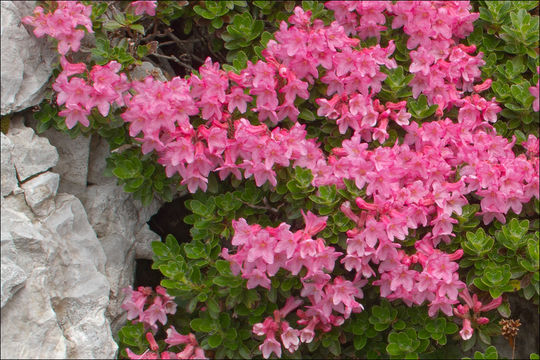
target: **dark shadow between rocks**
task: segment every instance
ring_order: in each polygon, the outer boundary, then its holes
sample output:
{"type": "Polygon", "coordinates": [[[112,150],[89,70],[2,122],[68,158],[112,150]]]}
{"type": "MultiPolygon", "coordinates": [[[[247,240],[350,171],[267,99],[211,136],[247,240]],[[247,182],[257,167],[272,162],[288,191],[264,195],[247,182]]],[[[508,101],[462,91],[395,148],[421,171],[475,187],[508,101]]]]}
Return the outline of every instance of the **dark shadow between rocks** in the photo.
{"type": "MultiPolygon", "coordinates": [[[[179,197],[170,202],[163,205],[156,214],[152,216],[148,222],[150,229],[159,235],[163,242],[169,234],[173,235],[180,244],[190,240],[190,226],[183,222],[184,217],[190,213],[183,203],[190,198],[189,194],[185,196],[179,197]]],[[[155,288],[164,277],[159,270],[152,269],[153,260],[141,259],[136,259],[135,272],[134,288],[141,286],[147,286],[155,288]]]]}

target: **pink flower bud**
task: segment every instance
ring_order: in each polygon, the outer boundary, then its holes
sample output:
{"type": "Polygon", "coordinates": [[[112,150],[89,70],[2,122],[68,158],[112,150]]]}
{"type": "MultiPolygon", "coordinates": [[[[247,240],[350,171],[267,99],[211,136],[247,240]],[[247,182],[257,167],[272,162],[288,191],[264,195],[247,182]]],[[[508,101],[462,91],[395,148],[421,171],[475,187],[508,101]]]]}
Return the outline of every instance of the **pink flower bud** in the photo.
{"type": "Polygon", "coordinates": [[[481,325],[485,325],[485,324],[489,323],[489,319],[485,317],[480,317],[476,319],[476,322],[481,325]]]}
{"type": "Polygon", "coordinates": [[[151,350],[153,351],[157,351],[159,348],[159,347],[154,337],[151,332],[147,332],[149,333],[146,333],[146,338],[150,345],[151,350]]]}
{"type": "Polygon", "coordinates": [[[487,80],[480,84],[473,87],[474,91],[478,93],[486,90],[490,88],[492,83],[492,81],[491,79],[487,79],[487,80]]]}

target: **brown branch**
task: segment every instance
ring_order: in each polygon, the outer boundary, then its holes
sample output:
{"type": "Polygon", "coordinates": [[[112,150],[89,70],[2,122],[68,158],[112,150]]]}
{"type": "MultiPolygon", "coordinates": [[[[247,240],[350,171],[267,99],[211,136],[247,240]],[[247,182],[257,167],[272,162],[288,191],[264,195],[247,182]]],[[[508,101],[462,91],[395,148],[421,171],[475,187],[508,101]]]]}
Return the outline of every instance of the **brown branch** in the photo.
{"type": "Polygon", "coordinates": [[[195,71],[195,69],[188,64],[185,63],[181,61],[176,57],[173,55],[169,56],[156,53],[152,53],[154,54],[150,54],[147,56],[153,56],[164,59],[169,60],[171,60],[181,65],[187,69],[191,71],[195,71]]]}

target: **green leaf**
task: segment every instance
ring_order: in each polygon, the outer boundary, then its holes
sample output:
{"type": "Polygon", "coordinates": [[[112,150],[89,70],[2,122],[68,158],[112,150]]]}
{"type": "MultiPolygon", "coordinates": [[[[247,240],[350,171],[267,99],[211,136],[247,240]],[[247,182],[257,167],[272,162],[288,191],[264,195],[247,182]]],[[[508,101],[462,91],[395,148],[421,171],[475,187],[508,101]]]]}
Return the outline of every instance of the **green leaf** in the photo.
{"type": "Polygon", "coordinates": [[[194,11],[203,18],[211,20],[215,18],[216,16],[215,14],[202,7],[198,5],[195,5],[193,8],[194,11]]]}
{"type": "Polygon", "coordinates": [[[220,325],[222,329],[228,329],[231,323],[231,319],[229,314],[225,312],[221,312],[223,313],[220,313],[219,318],[220,325]]]}
{"type": "Polygon", "coordinates": [[[209,332],[213,330],[214,329],[214,325],[210,318],[196,318],[192,320],[191,319],[190,325],[193,330],[199,332],[209,332]]]}
{"type": "Polygon", "coordinates": [[[214,28],[216,29],[220,29],[223,25],[223,19],[220,17],[216,17],[218,18],[214,18],[211,23],[214,28]]]}
{"type": "Polygon", "coordinates": [[[184,250],[186,254],[187,257],[191,259],[198,259],[206,257],[206,253],[204,248],[205,247],[201,245],[199,241],[195,242],[189,243],[184,244],[184,250]]]}
{"type": "Polygon", "coordinates": [[[230,263],[228,261],[222,260],[217,260],[215,264],[216,269],[223,275],[231,275],[230,263]]]}
{"type": "Polygon", "coordinates": [[[314,113],[309,110],[305,108],[302,110],[298,116],[300,119],[311,122],[312,121],[313,121],[316,119],[314,113]]]}
{"type": "Polygon", "coordinates": [[[143,25],[139,24],[133,24],[129,26],[131,27],[130,28],[138,32],[143,35],[145,35],[145,30],[143,25]]]}
{"type": "Polygon", "coordinates": [[[217,301],[212,298],[209,298],[206,303],[207,306],[209,311],[216,313],[219,313],[221,309],[220,308],[219,303],[218,305],[217,301]]]}
{"type": "Polygon", "coordinates": [[[215,348],[221,345],[223,339],[222,338],[221,334],[217,333],[215,333],[208,338],[208,344],[209,344],[211,348],[215,348]]]}
{"type": "Polygon", "coordinates": [[[164,257],[169,255],[170,254],[170,250],[169,249],[165,244],[160,241],[153,241],[151,244],[153,252],[159,257],[164,257]]]}

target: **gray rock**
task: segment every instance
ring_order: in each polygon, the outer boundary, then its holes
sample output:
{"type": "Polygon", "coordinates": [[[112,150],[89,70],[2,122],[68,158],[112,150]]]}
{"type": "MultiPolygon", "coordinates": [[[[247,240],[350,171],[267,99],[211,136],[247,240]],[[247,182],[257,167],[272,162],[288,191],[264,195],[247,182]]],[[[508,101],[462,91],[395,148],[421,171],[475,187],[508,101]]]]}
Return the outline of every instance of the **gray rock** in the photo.
{"type": "Polygon", "coordinates": [[[56,359],[67,359],[67,347],[66,340],[58,323],[56,315],[52,308],[48,291],[47,280],[49,276],[49,269],[45,267],[36,267],[29,275],[24,287],[2,308],[1,331],[1,358],[20,359],[26,358],[41,359],[45,358],[56,359]]]}
{"type": "Polygon", "coordinates": [[[90,150],[88,168],[87,185],[95,185],[116,184],[117,181],[115,177],[105,177],[104,174],[106,167],[106,160],[110,153],[108,142],[99,136],[92,136],[90,146],[90,150]]]}
{"type": "Polygon", "coordinates": [[[117,349],[117,344],[113,341],[109,323],[104,313],[108,304],[109,284],[104,274],[105,270],[105,254],[94,232],[87,219],[86,213],[79,199],[72,195],[66,194],[60,194],[56,197],[55,212],[44,220],[43,224],[59,248],[58,255],[52,260],[49,281],[51,303],[67,341],[68,358],[113,358],[117,349]]]}
{"type": "Polygon", "coordinates": [[[21,21],[22,17],[32,14],[35,5],[35,1],[1,1],[1,49],[0,53],[1,63],[1,115],[22,110],[38,104],[42,101],[45,88],[52,71],[52,64],[57,58],[56,52],[45,38],[37,39],[33,33],[31,27],[26,27],[21,21]]]}
{"type": "Polygon", "coordinates": [[[22,286],[27,278],[26,273],[13,261],[9,257],[2,256],[1,265],[1,307],[3,308],[8,301],[22,286]]]}
{"type": "Polygon", "coordinates": [[[55,166],[58,161],[58,154],[55,148],[50,145],[49,141],[45,138],[37,136],[32,129],[24,126],[21,119],[12,119],[12,125],[7,135],[14,145],[12,152],[12,157],[19,180],[23,182],[30,176],[44,172],[55,166]]]}
{"type": "Polygon", "coordinates": [[[103,247],[107,259],[105,269],[111,288],[107,315],[111,321],[111,327],[114,334],[124,322],[122,316],[124,312],[120,307],[123,300],[122,289],[133,284],[134,275],[136,235],[149,219],[159,208],[160,204],[157,200],[147,207],[143,207],[139,201],[134,200],[130,194],[124,192],[121,187],[113,184],[89,186],[82,200],[88,214],[88,220],[92,225],[103,247]]]}
{"type": "Polygon", "coordinates": [[[2,201],[1,217],[2,239],[6,238],[12,241],[15,250],[16,256],[13,260],[28,274],[32,273],[34,267],[45,266],[54,258],[57,250],[51,238],[43,236],[40,230],[40,224],[33,222],[33,214],[24,213],[8,206],[16,202],[18,207],[22,207],[21,202],[25,203],[24,198],[17,197],[17,201],[13,201],[11,204],[7,201],[2,201]]]}
{"type": "Polygon", "coordinates": [[[1,195],[2,197],[8,195],[12,192],[18,188],[18,183],[15,168],[12,161],[12,151],[14,147],[13,143],[11,141],[4,133],[0,133],[1,139],[1,195]]]}
{"type": "Polygon", "coordinates": [[[2,264],[4,268],[4,255],[14,262],[27,277],[19,291],[4,295],[4,287],[9,284],[2,273],[2,339],[2,358],[114,358],[117,350],[105,312],[108,304],[109,284],[105,275],[105,256],[103,249],[87,219],[86,213],[80,201],[72,195],[60,194],[55,197],[54,213],[45,218],[36,219],[32,213],[15,210],[24,207],[24,197],[12,195],[2,200],[1,224],[2,232],[2,264]]]}
{"type": "Polygon", "coordinates": [[[62,249],[57,258],[64,261],[65,264],[75,263],[69,259],[78,259],[78,261],[84,261],[95,266],[98,272],[105,273],[104,267],[106,259],[103,249],[95,234],[94,230],[88,221],[86,212],[80,200],[74,196],[69,194],[59,194],[55,199],[55,212],[43,220],[44,226],[49,230],[56,242],[62,245],[62,249]]]}
{"type": "Polygon", "coordinates": [[[80,136],[74,139],[65,133],[60,132],[54,129],[49,129],[39,136],[46,137],[57,150],[59,155],[59,160],[52,170],[60,175],[60,183],[58,191],[77,195],[84,191],[87,184],[88,164],[90,149],[90,137],[80,136]]]}
{"type": "Polygon", "coordinates": [[[50,302],[48,279],[50,271],[47,265],[55,255],[55,248],[50,238],[43,236],[39,230],[39,223],[34,224],[31,219],[21,212],[7,207],[8,201],[2,201],[1,221],[2,235],[2,262],[4,262],[4,256],[8,256],[27,276],[24,286],[10,298],[6,298],[6,302],[2,308],[1,329],[1,358],[66,358],[66,342],[58,323],[50,302]]]}
{"type": "Polygon", "coordinates": [[[135,66],[130,75],[131,75],[132,80],[143,81],[146,77],[151,76],[158,80],[164,82],[168,80],[164,75],[161,69],[155,66],[151,63],[147,61],[143,61],[140,65],[135,66]]]}
{"type": "Polygon", "coordinates": [[[54,209],[54,201],[53,197],[55,196],[58,188],[60,178],[58,174],[50,172],[46,172],[22,184],[26,201],[27,203],[35,214],[41,216],[48,216],[54,209]]]}
{"type": "Polygon", "coordinates": [[[145,223],[141,229],[137,233],[135,237],[135,259],[145,259],[152,260],[153,254],[151,243],[154,241],[161,241],[161,238],[154,232],[149,228],[148,224],[145,223]]]}

